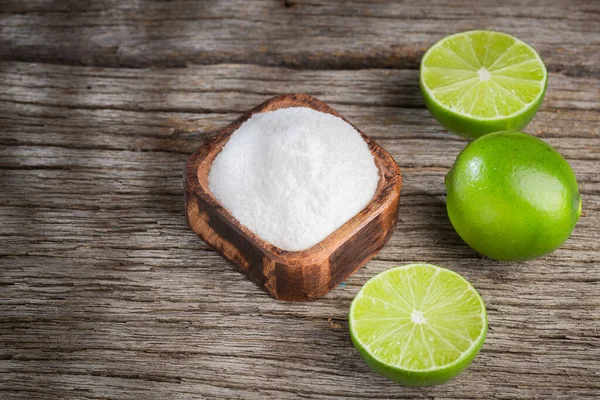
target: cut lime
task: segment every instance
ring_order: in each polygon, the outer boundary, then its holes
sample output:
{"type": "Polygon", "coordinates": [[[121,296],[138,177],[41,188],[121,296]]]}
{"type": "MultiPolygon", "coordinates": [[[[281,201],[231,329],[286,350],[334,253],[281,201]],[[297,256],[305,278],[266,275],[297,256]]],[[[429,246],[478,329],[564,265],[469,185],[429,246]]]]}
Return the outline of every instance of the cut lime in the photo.
{"type": "Polygon", "coordinates": [[[429,264],[410,264],[388,270],[370,279],[359,292],[353,301],[349,313],[350,334],[355,347],[372,369],[391,380],[407,386],[428,386],[444,383],[461,373],[473,360],[483,345],[487,331],[487,314],[482,298],[468,281],[455,272],[429,264]]]}
{"type": "Polygon", "coordinates": [[[547,72],[543,61],[534,49],[523,41],[504,33],[489,31],[469,31],[449,36],[439,41],[426,52],[421,62],[420,81],[421,89],[426,105],[438,122],[450,131],[467,138],[474,139],[487,133],[504,130],[520,130],[529,123],[542,103],[547,83],[547,72]]]}

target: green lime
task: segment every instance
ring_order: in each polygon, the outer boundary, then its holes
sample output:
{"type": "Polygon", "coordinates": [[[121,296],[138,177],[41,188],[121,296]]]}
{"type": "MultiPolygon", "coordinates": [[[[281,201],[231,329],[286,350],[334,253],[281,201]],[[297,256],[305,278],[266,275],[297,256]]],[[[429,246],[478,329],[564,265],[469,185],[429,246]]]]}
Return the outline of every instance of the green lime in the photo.
{"type": "Polygon", "coordinates": [[[533,48],[521,40],[504,33],[489,31],[469,31],[449,36],[439,41],[426,52],[421,62],[420,79],[421,90],[427,107],[440,124],[450,131],[467,138],[473,139],[488,133],[503,130],[519,130],[526,126],[534,116],[542,102],[547,84],[547,72],[543,61],[533,48]]]}
{"type": "Polygon", "coordinates": [[[407,386],[428,386],[444,383],[461,373],[473,360],[483,345],[487,331],[487,314],[482,298],[468,281],[455,272],[429,264],[409,264],[385,271],[370,279],[362,288],[353,300],[349,313],[350,334],[355,347],[372,369],[391,380],[407,386]]]}
{"type": "Polygon", "coordinates": [[[445,179],[447,191],[447,210],[451,223],[462,239],[474,249],[487,257],[504,261],[520,261],[533,259],[549,253],[561,246],[571,234],[581,213],[581,200],[575,175],[567,162],[558,152],[545,142],[533,136],[518,132],[499,132],[486,135],[472,142],[460,153],[445,179]]]}

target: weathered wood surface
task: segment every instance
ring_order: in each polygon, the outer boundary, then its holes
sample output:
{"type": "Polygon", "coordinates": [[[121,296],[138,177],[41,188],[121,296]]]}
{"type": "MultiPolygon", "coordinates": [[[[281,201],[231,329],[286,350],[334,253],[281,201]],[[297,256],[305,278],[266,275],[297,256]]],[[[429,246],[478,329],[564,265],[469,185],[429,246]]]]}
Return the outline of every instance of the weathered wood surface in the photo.
{"type": "Polygon", "coordinates": [[[587,0],[509,1],[433,0],[417,2],[322,0],[237,0],[223,1],[201,0],[161,1],[85,0],[56,1],[42,0],[4,0],[0,22],[5,43],[0,48],[0,56],[22,61],[38,61],[111,66],[134,66],[204,64],[230,62],[310,68],[415,68],[427,47],[445,35],[469,29],[496,29],[514,34],[537,48],[552,71],[563,70],[573,75],[600,74],[600,55],[598,51],[600,2],[587,0]]]}
{"type": "Polygon", "coordinates": [[[371,2],[341,5],[334,2],[294,1],[289,9],[277,2],[3,1],[0,9],[0,161],[0,399],[374,398],[477,398],[599,398],[600,392],[600,152],[599,7],[597,2],[494,3],[465,7],[458,2],[433,1],[420,6],[371,2]],[[188,156],[215,131],[265,99],[284,92],[306,92],[324,100],[394,155],[403,171],[402,203],[396,233],[374,260],[321,300],[307,303],[276,302],[212,251],[185,225],[181,171],[188,156]],[[466,141],[446,133],[429,115],[419,95],[416,68],[421,51],[445,34],[472,27],[498,28],[513,32],[540,49],[552,72],[544,106],[526,130],[547,140],[571,162],[580,183],[584,212],[571,239],[556,253],[530,263],[501,263],[482,258],[463,243],[454,232],[445,213],[443,176],[466,141]],[[387,268],[410,261],[427,261],[447,266],[465,275],[480,291],[488,305],[490,330],[485,346],[473,365],[455,381],[438,388],[404,389],[370,372],[353,348],[348,335],[346,315],[352,297],[369,277],[387,268]],[[188,68],[156,68],[186,64],[188,68]]]}

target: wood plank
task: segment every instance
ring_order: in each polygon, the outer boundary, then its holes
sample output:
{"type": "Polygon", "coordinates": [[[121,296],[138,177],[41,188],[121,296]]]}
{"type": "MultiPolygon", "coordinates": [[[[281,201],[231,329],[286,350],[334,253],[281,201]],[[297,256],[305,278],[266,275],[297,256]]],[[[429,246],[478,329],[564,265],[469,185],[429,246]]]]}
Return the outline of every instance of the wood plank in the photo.
{"type": "Polygon", "coordinates": [[[0,397],[17,399],[218,398],[445,398],[595,398],[600,392],[597,364],[600,354],[600,250],[597,245],[600,222],[600,127],[599,82],[593,78],[552,73],[546,102],[528,129],[557,147],[573,166],[580,183],[585,213],[570,240],[554,254],[528,263],[500,263],[485,259],[466,246],[454,232],[445,213],[443,176],[466,142],[443,131],[422,107],[415,70],[307,71],[240,65],[199,66],[165,71],[61,66],[9,62],[0,64],[0,267],[0,397]],[[403,171],[404,180],[398,227],[393,237],[374,260],[321,300],[299,304],[275,302],[204,244],[185,226],[181,172],[187,156],[219,127],[273,94],[304,90],[325,101],[373,137],[395,157],[403,171]],[[403,389],[370,372],[353,348],[348,335],[347,310],[360,285],[377,272],[410,261],[427,261],[447,266],[466,276],[480,291],[488,307],[491,332],[481,354],[460,378],[439,388],[403,389]]]}
{"type": "Polygon", "coordinates": [[[471,29],[493,29],[513,34],[533,45],[540,52],[551,71],[562,71],[571,75],[600,75],[600,53],[598,47],[600,3],[585,0],[536,2],[483,0],[478,2],[437,0],[410,4],[406,2],[349,2],[341,0],[259,0],[202,1],[182,0],[163,2],[128,0],[77,1],[61,2],[8,0],[3,2],[0,17],[1,38],[0,59],[108,66],[182,66],[188,64],[243,63],[316,69],[381,68],[417,68],[421,56],[428,47],[445,35],[471,29]]]}

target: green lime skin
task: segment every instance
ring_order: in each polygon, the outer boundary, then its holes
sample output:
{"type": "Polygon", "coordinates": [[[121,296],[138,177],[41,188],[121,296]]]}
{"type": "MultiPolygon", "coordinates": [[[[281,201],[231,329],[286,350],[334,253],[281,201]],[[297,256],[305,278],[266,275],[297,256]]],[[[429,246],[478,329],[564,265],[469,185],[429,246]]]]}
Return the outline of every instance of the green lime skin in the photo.
{"type": "Polygon", "coordinates": [[[493,132],[512,130],[518,131],[526,127],[536,114],[543,101],[547,85],[547,79],[545,83],[543,91],[540,97],[526,109],[522,110],[519,114],[493,119],[477,119],[473,117],[463,115],[438,105],[424,89],[422,79],[420,83],[421,92],[426,106],[439,124],[449,131],[464,138],[471,140],[493,132]]]}
{"type": "Polygon", "coordinates": [[[473,361],[479,353],[484,344],[488,329],[488,326],[486,322],[484,334],[478,340],[475,346],[475,350],[467,354],[461,359],[451,365],[432,371],[410,371],[388,365],[377,360],[367,351],[363,349],[355,338],[356,334],[350,329],[352,339],[354,346],[367,364],[373,371],[381,375],[394,382],[398,383],[403,386],[413,387],[434,386],[448,382],[462,373],[473,361]]]}
{"type": "Polygon", "coordinates": [[[562,245],[570,236],[581,214],[581,200],[575,175],[566,160],[552,147],[536,137],[520,132],[497,132],[480,137],[465,147],[446,176],[445,181],[447,192],[447,209],[450,221],[456,231],[465,242],[478,252],[492,259],[503,261],[526,261],[551,253],[562,245]]]}

